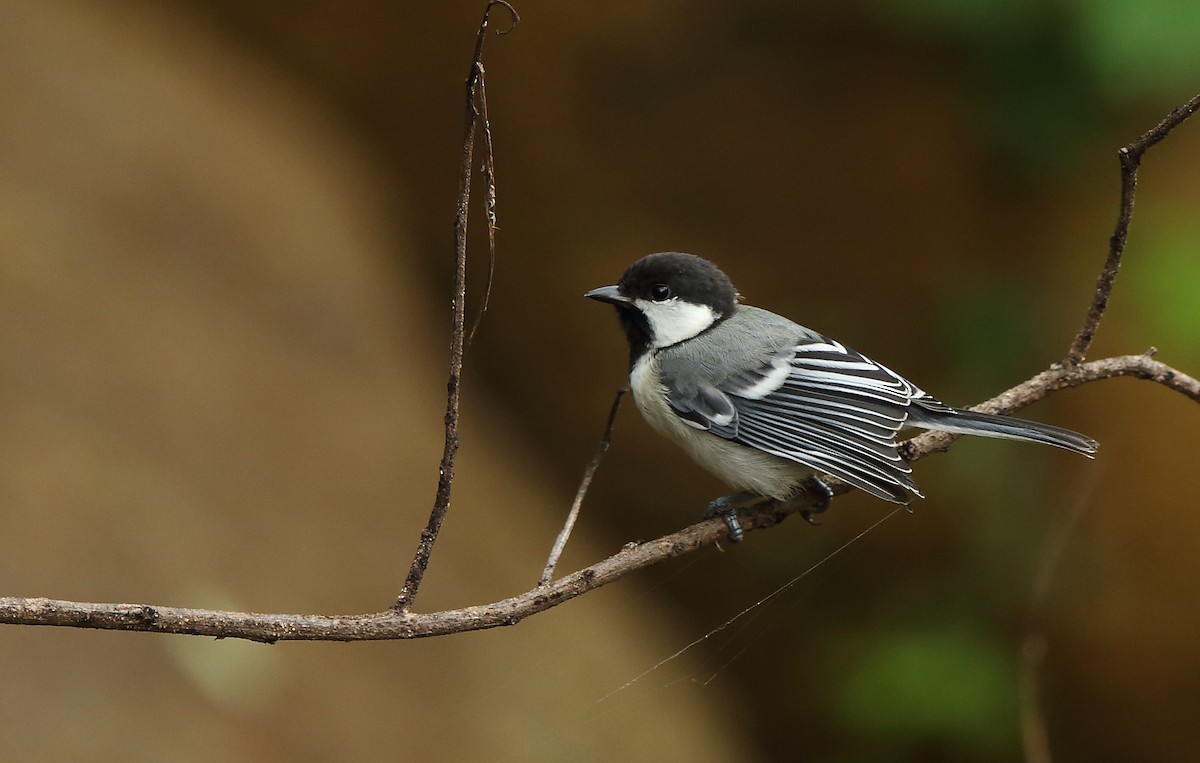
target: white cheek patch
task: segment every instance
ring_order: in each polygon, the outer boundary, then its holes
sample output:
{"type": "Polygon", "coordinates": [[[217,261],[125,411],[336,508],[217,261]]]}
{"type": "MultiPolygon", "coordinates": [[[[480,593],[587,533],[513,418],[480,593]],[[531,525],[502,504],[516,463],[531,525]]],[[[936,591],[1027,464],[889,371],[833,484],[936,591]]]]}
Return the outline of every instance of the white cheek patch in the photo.
{"type": "Polygon", "coordinates": [[[660,302],[638,299],[633,302],[647,319],[651,329],[653,349],[660,349],[691,338],[709,328],[718,318],[717,314],[707,305],[694,304],[676,299],[660,302]]]}

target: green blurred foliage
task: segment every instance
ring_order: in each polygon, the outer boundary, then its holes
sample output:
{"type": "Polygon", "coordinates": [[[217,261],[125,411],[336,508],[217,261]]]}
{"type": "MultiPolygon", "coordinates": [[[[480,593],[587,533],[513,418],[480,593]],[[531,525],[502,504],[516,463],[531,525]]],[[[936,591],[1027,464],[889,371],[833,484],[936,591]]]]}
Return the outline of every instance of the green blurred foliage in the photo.
{"type": "Polygon", "coordinates": [[[1195,362],[1200,359],[1200,223],[1194,209],[1181,208],[1172,210],[1152,209],[1140,210],[1130,245],[1131,254],[1138,257],[1138,266],[1128,268],[1126,288],[1134,294],[1145,326],[1145,335],[1177,362],[1195,362]]]}
{"type": "Polygon", "coordinates": [[[1105,92],[1115,99],[1141,99],[1158,96],[1178,99],[1193,89],[1200,64],[1200,4],[1192,0],[1076,0],[1074,9],[1078,24],[1075,36],[1079,53],[1096,79],[1105,83],[1105,92]]]}
{"type": "Polygon", "coordinates": [[[997,147],[999,166],[1032,179],[1044,176],[1051,169],[1057,176],[1073,168],[1082,145],[1078,139],[1097,121],[1132,103],[1177,102],[1191,92],[1200,63],[1200,4],[1190,0],[1079,0],[1063,3],[993,0],[903,0],[887,7],[892,21],[925,44],[950,44],[968,64],[958,75],[978,128],[997,147]]]}
{"type": "Polygon", "coordinates": [[[1030,308],[1036,301],[1036,296],[1030,293],[1030,283],[988,268],[967,274],[941,295],[935,311],[933,342],[941,354],[947,357],[946,367],[953,376],[938,383],[938,394],[954,406],[994,393],[1000,385],[1017,379],[1030,370],[1030,364],[1038,361],[1031,359],[1031,347],[1043,318],[1030,308]]]}
{"type": "MultiPolygon", "coordinates": [[[[1047,3],[1034,0],[904,0],[889,7],[895,18],[911,28],[921,29],[928,35],[962,43],[977,59],[1000,54],[1011,58],[1030,51],[1032,41],[1057,39],[1063,52],[1061,63],[1096,85],[1096,91],[1114,100],[1163,96],[1176,97],[1190,89],[1200,62],[1200,4],[1189,0],[1077,0],[1061,3],[1047,3]]],[[[1043,66],[1016,66],[1017,71],[1048,73],[1043,66]]]]}
{"type": "Polygon", "coordinates": [[[865,746],[914,752],[934,745],[958,758],[1007,750],[1011,753],[1018,749],[1016,714],[1015,658],[1004,641],[972,630],[968,624],[941,621],[922,628],[882,632],[872,641],[847,678],[836,701],[841,720],[865,746]]]}

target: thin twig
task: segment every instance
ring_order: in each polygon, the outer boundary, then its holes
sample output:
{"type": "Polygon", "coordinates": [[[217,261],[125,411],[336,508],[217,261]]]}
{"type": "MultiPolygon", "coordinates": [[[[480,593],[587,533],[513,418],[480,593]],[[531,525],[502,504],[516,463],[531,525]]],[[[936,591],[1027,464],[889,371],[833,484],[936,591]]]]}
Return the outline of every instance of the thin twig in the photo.
{"type": "Polygon", "coordinates": [[[1030,631],[1022,641],[1021,648],[1018,692],[1019,700],[1020,724],[1025,763],[1051,763],[1052,759],[1043,705],[1041,698],[1040,673],[1047,649],[1045,636],[1041,632],[1030,631]]]}
{"type": "MultiPolygon", "coordinates": [[[[263,614],[178,608],[139,604],[86,603],[35,598],[0,598],[0,623],[186,634],[269,642],[282,640],[345,641],[408,639],[437,636],[509,625],[638,571],[661,563],[724,539],[729,531],[722,517],[714,517],[652,541],[629,545],[607,559],[516,596],[488,604],[425,614],[395,609],[373,614],[333,616],[300,614],[263,614]]],[[[1045,372],[978,406],[984,410],[1016,410],[1056,390],[1123,375],[1153,381],[1200,402],[1200,382],[1143,354],[1086,362],[1064,375],[1061,369],[1045,372]]],[[[808,505],[804,495],[786,504],[772,503],[740,514],[740,521],[746,533],[772,527],[808,505]]],[[[950,446],[923,435],[908,442],[908,458],[913,461],[950,446]]],[[[835,494],[849,491],[845,484],[830,484],[835,494]]]]}
{"type": "Polygon", "coordinates": [[[452,313],[452,330],[447,388],[447,404],[444,418],[445,438],[435,499],[426,527],[422,530],[417,548],[403,587],[394,606],[398,611],[407,611],[415,599],[428,564],[432,549],[449,508],[456,456],[459,444],[458,433],[461,379],[465,336],[465,313],[467,229],[475,132],[479,115],[475,96],[484,74],[482,63],[483,48],[492,7],[498,4],[507,9],[511,19],[509,30],[520,20],[516,12],[505,0],[491,0],[486,6],[478,32],[470,70],[466,80],[466,122],[460,170],[460,189],[454,227],[456,261],[452,313]]]}
{"type": "Polygon", "coordinates": [[[1095,482],[1094,477],[1088,486],[1080,490],[1071,507],[1048,538],[1042,550],[1033,583],[1027,616],[1028,624],[1021,646],[1018,692],[1021,736],[1025,755],[1025,763],[1051,763],[1052,759],[1044,707],[1042,700],[1041,674],[1047,651],[1047,640],[1041,625],[1042,616],[1054,577],[1066,548],[1087,508],[1091,503],[1095,482]]]}
{"type": "Polygon", "coordinates": [[[622,397],[629,389],[623,388],[617,391],[611,406],[604,431],[591,460],[586,467],[572,505],[564,524],[553,545],[538,584],[540,586],[546,585],[553,577],[555,569],[578,517],[585,496],[605,454],[610,447],[612,434],[622,397]]]}
{"type": "Polygon", "coordinates": [[[1134,209],[1138,169],[1146,151],[1166,137],[1176,127],[1185,121],[1200,108],[1200,94],[1173,110],[1157,125],[1117,152],[1121,168],[1121,188],[1119,210],[1114,231],[1110,239],[1108,256],[1096,284],[1094,296],[1082,327],[1074,339],[1064,359],[1064,365],[1077,365],[1083,361],[1094,339],[1097,328],[1106,310],[1125,248],[1134,209]]]}
{"type": "MultiPolygon", "coordinates": [[[[496,261],[497,199],[495,180],[495,167],[492,132],[487,102],[485,72],[480,62],[478,84],[478,99],[484,142],[484,159],[481,169],[484,175],[486,184],[485,195],[485,208],[489,246],[488,251],[488,270],[482,297],[478,311],[467,339],[468,346],[472,343],[484,315],[488,308],[494,282],[496,261]]],[[[506,7],[510,15],[510,26],[504,29],[497,29],[497,35],[507,34],[520,22],[520,16],[509,3],[495,0],[506,7]]]]}
{"type": "Polygon", "coordinates": [[[483,293],[478,310],[467,339],[468,346],[472,343],[484,315],[488,308],[494,280],[496,260],[496,238],[497,224],[494,156],[490,121],[488,113],[486,90],[486,76],[480,64],[480,76],[478,82],[478,100],[481,117],[484,151],[484,157],[481,169],[485,179],[485,210],[487,222],[488,242],[488,271],[483,293]]]}

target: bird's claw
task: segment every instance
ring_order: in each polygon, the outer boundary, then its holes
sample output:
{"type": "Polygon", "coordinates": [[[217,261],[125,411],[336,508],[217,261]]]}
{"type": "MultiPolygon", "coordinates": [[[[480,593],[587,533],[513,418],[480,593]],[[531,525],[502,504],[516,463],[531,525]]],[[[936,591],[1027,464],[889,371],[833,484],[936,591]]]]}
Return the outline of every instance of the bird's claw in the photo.
{"type": "Polygon", "coordinates": [[[728,533],[727,537],[730,543],[740,543],[744,537],[744,531],[741,525],[735,509],[733,509],[722,515],[728,529],[728,533]]]}
{"type": "Polygon", "coordinates": [[[833,492],[823,481],[816,477],[811,477],[805,482],[804,489],[811,497],[811,504],[800,511],[802,518],[812,526],[821,526],[814,518],[815,516],[827,510],[831,503],[833,496],[833,492]]]}
{"type": "Polygon", "coordinates": [[[709,503],[705,511],[705,517],[721,516],[728,529],[728,540],[732,543],[739,543],[744,537],[744,531],[737,515],[737,509],[749,499],[756,498],[757,494],[747,493],[737,493],[716,499],[709,503]]]}

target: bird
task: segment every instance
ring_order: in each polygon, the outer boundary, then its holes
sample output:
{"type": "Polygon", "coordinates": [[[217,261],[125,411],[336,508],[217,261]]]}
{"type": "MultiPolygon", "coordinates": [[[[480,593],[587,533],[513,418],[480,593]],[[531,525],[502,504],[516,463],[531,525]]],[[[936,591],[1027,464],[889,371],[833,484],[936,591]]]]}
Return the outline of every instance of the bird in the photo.
{"type": "Polygon", "coordinates": [[[836,340],[772,312],[745,304],[726,274],[706,258],[680,252],[658,252],[641,258],[628,267],[617,284],[589,290],[584,296],[614,306],[629,346],[629,387],[638,410],[653,429],[679,445],[696,462],[738,492],[712,500],[705,514],[724,516],[733,543],[744,536],[736,510],[771,500],[786,501],[808,491],[811,506],[802,512],[808,522],[829,506],[833,493],[822,477],[827,474],[885,501],[908,505],[912,496],[923,497],[899,451],[897,438],[901,430],[916,428],[1042,443],[1094,458],[1099,443],[1089,437],[1062,427],[1006,416],[949,407],[893,371],[836,340]]]}

